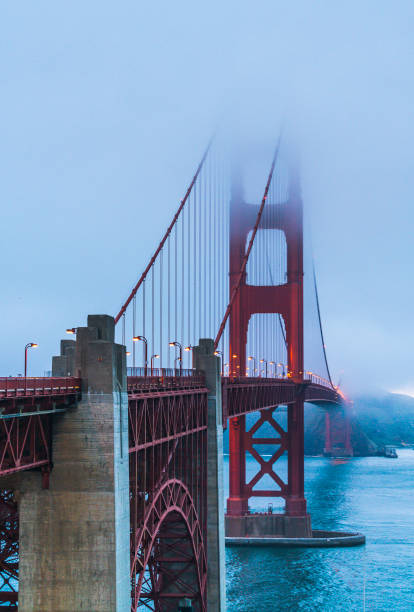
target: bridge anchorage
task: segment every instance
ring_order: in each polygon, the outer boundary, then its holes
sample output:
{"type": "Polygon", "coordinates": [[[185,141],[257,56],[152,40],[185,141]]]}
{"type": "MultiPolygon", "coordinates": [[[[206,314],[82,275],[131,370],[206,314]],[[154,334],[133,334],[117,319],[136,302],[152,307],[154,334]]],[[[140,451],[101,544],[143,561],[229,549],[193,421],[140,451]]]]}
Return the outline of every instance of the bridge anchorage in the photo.
{"type": "Polygon", "coordinates": [[[239,183],[227,184],[218,152],[209,146],[163,239],[117,316],[89,315],[86,327],[74,328],[76,341],[61,341],[61,354],[53,358],[51,378],[5,378],[0,380],[1,573],[0,604],[25,612],[109,611],[226,611],[224,544],[352,545],[364,542],[364,536],[313,531],[304,493],[304,406],[307,401],[323,408],[326,414],[325,454],[352,454],[348,404],[340,390],[332,385],[328,369],[323,378],[305,367],[303,213],[297,174],[283,168],[276,150],[260,205],[245,203],[239,183]],[[223,433],[229,429],[229,493],[226,516],[223,480],[223,433]],[[259,500],[283,499],[286,507],[279,513],[265,511],[259,500]],[[247,477],[247,454],[255,459],[257,470],[247,477]],[[279,419],[280,406],[287,406],[286,424],[279,419]],[[272,449],[270,457],[258,452],[260,444],[272,449]],[[262,480],[267,480],[266,488],[257,488],[262,480]]]}

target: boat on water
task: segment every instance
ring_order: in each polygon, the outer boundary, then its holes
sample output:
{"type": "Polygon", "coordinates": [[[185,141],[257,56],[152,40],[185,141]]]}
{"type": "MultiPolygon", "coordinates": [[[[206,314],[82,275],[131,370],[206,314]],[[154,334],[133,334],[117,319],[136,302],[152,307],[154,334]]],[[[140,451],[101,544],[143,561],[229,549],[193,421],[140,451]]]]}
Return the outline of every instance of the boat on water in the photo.
{"type": "Polygon", "coordinates": [[[392,458],[398,458],[397,452],[395,447],[390,445],[385,445],[385,457],[392,458]]]}

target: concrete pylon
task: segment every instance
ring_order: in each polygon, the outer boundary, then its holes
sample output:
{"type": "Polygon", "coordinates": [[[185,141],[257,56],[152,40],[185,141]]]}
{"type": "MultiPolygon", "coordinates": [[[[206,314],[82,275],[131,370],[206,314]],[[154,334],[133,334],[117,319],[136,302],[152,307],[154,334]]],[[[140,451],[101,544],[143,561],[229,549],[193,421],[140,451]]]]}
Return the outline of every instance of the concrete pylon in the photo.
{"type": "Polygon", "coordinates": [[[19,612],[109,612],[125,612],[130,610],[130,552],[128,410],[125,347],[114,343],[114,319],[106,315],[88,316],[88,326],[77,330],[75,361],[75,374],[82,377],[82,399],[75,409],[69,411],[55,421],[53,433],[53,467],[48,490],[41,490],[40,473],[25,473],[20,476],[17,493],[20,521],[19,612]]]}
{"type": "Polygon", "coordinates": [[[225,544],[224,521],[224,493],[223,470],[223,432],[220,363],[219,357],[214,354],[214,342],[210,339],[199,339],[199,345],[193,348],[193,368],[204,372],[208,393],[208,397],[207,468],[207,556],[208,562],[207,585],[207,609],[216,612],[225,612],[226,608],[225,575],[225,544]]]}
{"type": "Polygon", "coordinates": [[[74,340],[61,340],[60,345],[60,355],[52,357],[52,376],[58,377],[75,376],[75,365],[76,343],[74,340]]]}

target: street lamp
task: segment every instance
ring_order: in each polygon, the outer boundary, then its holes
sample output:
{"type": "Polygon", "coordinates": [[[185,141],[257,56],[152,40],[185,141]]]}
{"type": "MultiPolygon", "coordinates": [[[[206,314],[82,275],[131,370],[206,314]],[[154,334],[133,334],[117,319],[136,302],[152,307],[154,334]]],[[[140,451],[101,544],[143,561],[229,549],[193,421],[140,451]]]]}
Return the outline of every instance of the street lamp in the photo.
{"type": "Polygon", "coordinates": [[[180,363],[180,377],[182,373],[182,346],[179,342],[175,341],[172,341],[168,343],[170,347],[178,347],[179,349],[179,355],[178,359],[180,363]]]}
{"type": "Polygon", "coordinates": [[[255,375],[256,369],[256,358],[252,356],[249,356],[248,359],[248,361],[253,361],[254,368],[253,371],[253,376],[255,375]]]}
{"type": "Polygon", "coordinates": [[[73,327],[74,328],[70,328],[66,329],[66,333],[69,334],[73,335],[77,333],[77,328],[73,327]]]}
{"type": "Polygon", "coordinates": [[[229,377],[229,372],[230,364],[228,363],[224,363],[224,368],[227,368],[227,374],[229,377]]]}
{"type": "Polygon", "coordinates": [[[148,351],[148,347],[147,338],[141,335],[137,336],[134,336],[133,339],[134,342],[141,341],[145,342],[144,343],[144,375],[146,376],[147,375],[147,371],[148,351]]]}
{"type": "Polygon", "coordinates": [[[25,379],[27,376],[27,352],[29,348],[37,348],[39,344],[30,342],[31,343],[27,343],[25,347],[25,355],[24,374],[25,379]]]}
{"type": "Polygon", "coordinates": [[[154,359],[158,359],[160,356],[159,354],[155,354],[151,356],[150,365],[151,363],[151,377],[153,374],[153,361],[154,359]]]}
{"type": "Polygon", "coordinates": [[[214,351],[214,355],[219,356],[221,356],[221,376],[224,376],[224,364],[223,351],[217,350],[216,350],[214,351]]]}
{"type": "MultiPolygon", "coordinates": [[[[191,344],[189,345],[185,347],[184,346],[184,351],[188,352],[189,354],[193,349],[193,348],[191,344]]],[[[191,363],[191,366],[189,362],[189,366],[191,367],[192,365],[191,363]]],[[[188,357],[190,358],[190,356],[188,357]]],[[[188,360],[190,361],[190,359],[188,360]]]]}
{"type": "Polygon", "coordinates": [[[262,358],[261,360],[260,358],[260,363],[265,363],[265,378],[267,378],[268,370],[268,361],[266,359],[262,358]]]}
{"type": "MultiPolygon", "coordinates": [[[[273,365],[274,367],[275,363],[274,361],[273,361],[269,361],[269,365],[273,365]]],[[[273,377],[275,377],[275,369],[273,372],[273,377]]]]}

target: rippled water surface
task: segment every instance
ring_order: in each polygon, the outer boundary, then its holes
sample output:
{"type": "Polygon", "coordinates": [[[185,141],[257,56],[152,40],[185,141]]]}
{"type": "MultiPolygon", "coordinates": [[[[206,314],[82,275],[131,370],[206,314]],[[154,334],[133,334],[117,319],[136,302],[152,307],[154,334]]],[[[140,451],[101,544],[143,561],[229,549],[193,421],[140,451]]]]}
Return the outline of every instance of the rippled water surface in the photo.
{"type": "MultiPolygon", "coordinates": [[[[351,611],[414,611],[414,450],[398,450],[399,459],[390,459],[378,457],[355,458],[341,464],[325,458],[305,458],[306,494],[314,528],[363,531],[367,538],[366,546],[352,548],[316,549],[226,548],[227,594],[227,612],[276,612],[292,610],[351,611]]],[[[251,504],[253,508],[264,509],[264,502],[260,500],[251,504]]],[[[254,474],[255,463],[251,458],[246,469],[254,474]]],[[[224,470],[227,476],[227,457],[224,470]]]]}

